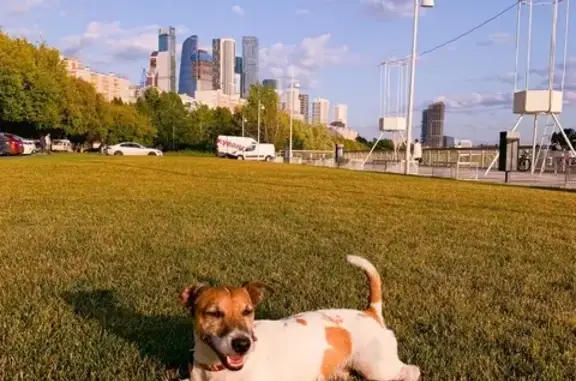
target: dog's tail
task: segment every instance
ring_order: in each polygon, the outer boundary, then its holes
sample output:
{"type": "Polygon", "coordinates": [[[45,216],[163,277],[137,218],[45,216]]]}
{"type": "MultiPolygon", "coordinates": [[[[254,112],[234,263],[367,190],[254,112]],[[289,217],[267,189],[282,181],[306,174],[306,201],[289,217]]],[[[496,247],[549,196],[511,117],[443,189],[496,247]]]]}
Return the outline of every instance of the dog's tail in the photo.
{"type": "Polygon", "coordinates": [[[382,324],[384,323],[382,312],[382,290],[380,274],[372,263],[366,259],[358,256],[349,255],[345,258],[349,263],[363,270],[367,278],[369,287],[369,301],[366,313],[371,315],[382,324]]]}

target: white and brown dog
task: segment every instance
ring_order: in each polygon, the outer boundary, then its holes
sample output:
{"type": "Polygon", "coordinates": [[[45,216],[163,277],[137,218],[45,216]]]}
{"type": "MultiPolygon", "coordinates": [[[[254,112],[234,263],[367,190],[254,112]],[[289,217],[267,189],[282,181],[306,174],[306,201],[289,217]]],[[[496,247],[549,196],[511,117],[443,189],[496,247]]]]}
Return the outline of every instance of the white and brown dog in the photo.
{"type": "Polygon", "coordinates": [[[382,314],[381,281],[378,271],[368,260],[357,256],[347,256],[347,261],[365,272],[369,282],[369,306],[363,311],[348,309],[332,309],[301,313],[281,320],[254,320],[254,308],[262,300],[263,290],[269,288],[261,282],[247,282],[241,287],[211,287],[201,284],[184,290],[181,294],[181,303],[194,315],[194,362],[190,370],[190,381],[307,381],[340,379],[348,377],[348,371],[355,371],[368,380],[381,381],[395,380],[418,381],[421,372],[417,366],[404,364],[398,357],[397,341],[393,332],[385,326],[382,314]]]}

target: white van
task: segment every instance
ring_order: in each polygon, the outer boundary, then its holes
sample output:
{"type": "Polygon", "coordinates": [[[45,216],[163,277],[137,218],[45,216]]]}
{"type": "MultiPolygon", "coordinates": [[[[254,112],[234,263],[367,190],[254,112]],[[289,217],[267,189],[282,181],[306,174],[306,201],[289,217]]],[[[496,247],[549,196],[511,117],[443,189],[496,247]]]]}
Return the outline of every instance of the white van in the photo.
{"type": "Polygon", "coordinates": [[[218,136],[216,144],[217,148],[217,155],[220,157],[234,158],[240,160],[256,160],[273,161],[276,154],[274,144],[268,144],[258,143],[255,139],[247,137],[223,136],[218,136]]]}
{"type": "Polygon", "coordinates": [[[255,139],[248,137],[229,136],[219,135],[216,141],[217,155],[220,157],[227,157],[232,154],[238,151],[246,148],[257,143],[255,139]]]}

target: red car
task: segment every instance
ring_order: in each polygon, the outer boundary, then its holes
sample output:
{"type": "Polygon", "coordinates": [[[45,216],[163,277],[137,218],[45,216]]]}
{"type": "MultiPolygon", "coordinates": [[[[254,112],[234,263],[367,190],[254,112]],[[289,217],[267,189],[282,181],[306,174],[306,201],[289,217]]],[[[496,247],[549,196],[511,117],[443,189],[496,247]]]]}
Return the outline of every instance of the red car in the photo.
{"type": "Polygon", "coordinates": [[[0,133],[0,155],[19,155],[23,154],[24,150],[24,145],[22,141],[13,135],[8,133],[0,133]]]}

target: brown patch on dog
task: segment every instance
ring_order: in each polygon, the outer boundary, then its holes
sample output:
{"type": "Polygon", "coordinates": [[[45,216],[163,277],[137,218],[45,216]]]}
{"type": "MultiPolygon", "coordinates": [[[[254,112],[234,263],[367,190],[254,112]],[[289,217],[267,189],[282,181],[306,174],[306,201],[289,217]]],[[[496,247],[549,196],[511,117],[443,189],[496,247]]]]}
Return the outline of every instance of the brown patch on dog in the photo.
{"type": "Polygon", "coordinates": [[[381,302],[382,300],[381,280],[378,274],[368,273],[367,274],[369,290],[369,303],[372,304],[381,302]]]}
{"type": "Polygon", "coordinates": [[[242,287],[247,290],[251,298],[254,305],[258,304],[263,300],[264,294],[264,289],[271,293],[275,292],[271,287],[264,283],[259,281],[250,281],[242,284],[242,287]]]}
{"type": "Polygon", "coordinates": [[[251,332],[254,324],[254,310],[255,304],[248,290],[243,287],[216,287],[202,286],[200,290],[198,287],[188,288],[182,292],[180,296],[182,304],[187,307],[193,315],[195,323],[194,326],[196,331],[201,335],[221,335],[222,333],[237,329],[247,332],[251,332]]]}
{"type": "Polygon", "coordinates": [[[307,324],[308,324],[306,320],[302,318],[296,318],[295,320],[297,324],[304,325],[302,326],[307,326],[307,324]]]}
{"type": "Polygon", "coordinates": [[[371,318],[373,319],[381,325],[382,325],[382,322],[377,312],[373,307],[370,307],[364,311],[359,313],[359,316],[365,318],[371,318]]]}
{"type": "Polygon", "coordinates": [[[340,327],[326,327],[325,332],[326,340],[329,347],[324,353],[321,368],[321,373],[325,379],[329,379],[339,371],[345,364],[352,352],[352,343],[349,331],[340,327]]]}

